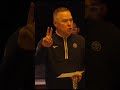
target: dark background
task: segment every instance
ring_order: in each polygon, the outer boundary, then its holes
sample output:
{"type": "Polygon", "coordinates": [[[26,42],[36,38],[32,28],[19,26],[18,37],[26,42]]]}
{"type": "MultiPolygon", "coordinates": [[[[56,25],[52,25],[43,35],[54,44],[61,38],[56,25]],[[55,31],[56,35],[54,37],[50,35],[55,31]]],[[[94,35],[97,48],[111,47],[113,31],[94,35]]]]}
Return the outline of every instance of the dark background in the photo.
{"type": "Polygon", "coordinates": [[[14,32],[20,27],[24,26],[26,23],[28,10],[29,6],[30,0],[4,0],[0,1],[0,23],[1,21],[0,25],[0,29],[1,27],[0,32],[0,63],[1,61],[1,60],[3,56],[5,45],[8,39],[13,33],[14,32]]]}

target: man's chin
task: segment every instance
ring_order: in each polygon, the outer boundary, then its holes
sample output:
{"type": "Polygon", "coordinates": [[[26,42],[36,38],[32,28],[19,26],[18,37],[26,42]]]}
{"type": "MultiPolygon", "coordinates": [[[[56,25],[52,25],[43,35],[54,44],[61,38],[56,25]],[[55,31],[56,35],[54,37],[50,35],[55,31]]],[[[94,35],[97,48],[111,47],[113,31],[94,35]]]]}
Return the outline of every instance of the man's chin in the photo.
{"type": "Polygon", "coordinates": [[[68,32],[66,33],[68,37],[70,35],[73,33],[71,32],[68,32]]]}

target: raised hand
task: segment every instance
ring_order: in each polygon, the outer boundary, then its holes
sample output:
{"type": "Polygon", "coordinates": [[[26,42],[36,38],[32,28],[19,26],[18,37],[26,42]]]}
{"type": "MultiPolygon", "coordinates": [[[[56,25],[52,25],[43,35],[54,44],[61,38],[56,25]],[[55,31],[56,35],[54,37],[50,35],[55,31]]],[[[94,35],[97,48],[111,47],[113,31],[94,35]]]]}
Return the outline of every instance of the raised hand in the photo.
{"type": "Polygon", "coordinates": [[[27,21],[27,24],[19,30],[18,43],[19,47],[22,48],[29,50],[34,50],[35,48],[35,26],[34,15],[34,11],[35,5],[32,1],[30,5],[27,21]]]}
{"type": "Polygon", "coordinates": [[[47,29],[46,35],[43,39],[42,42],[42,46],[46,47],[50,47],[53,43],[52,35],[53,29],[49,27],[47,29]]]}

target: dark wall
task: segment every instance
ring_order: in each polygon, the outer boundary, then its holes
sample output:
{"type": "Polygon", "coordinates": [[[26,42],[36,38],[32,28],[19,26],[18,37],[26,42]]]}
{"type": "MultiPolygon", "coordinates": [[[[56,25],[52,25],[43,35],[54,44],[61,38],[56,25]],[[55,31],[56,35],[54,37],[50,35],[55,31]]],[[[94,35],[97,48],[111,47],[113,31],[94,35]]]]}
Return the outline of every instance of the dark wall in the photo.
{"type": "Polygon", "coordinates": [[[120,12],[119,14],[120,6],[119,1],[115,0],[106,0],[106,2],[108,6],[108,19],[111,20],[120,30],[120,12]]]}
{"type": "Polygon", "coordinates": [[[28,11],[29,7],[30,0],[12,0],[6,1],[8,0],[2,0],[1,2],[0,9],[1,13],[0,11],[0,23],[1,21],[0,26],[1,24],[0,28],[1,26],[0,32],[1,30],[0,37],[0,58],[1,60],[4,52],[5,45],[8,39],[12,34],[14,32],[19,28],[17,27],[20,27],[26,24],[27,16],[28,11]]]}

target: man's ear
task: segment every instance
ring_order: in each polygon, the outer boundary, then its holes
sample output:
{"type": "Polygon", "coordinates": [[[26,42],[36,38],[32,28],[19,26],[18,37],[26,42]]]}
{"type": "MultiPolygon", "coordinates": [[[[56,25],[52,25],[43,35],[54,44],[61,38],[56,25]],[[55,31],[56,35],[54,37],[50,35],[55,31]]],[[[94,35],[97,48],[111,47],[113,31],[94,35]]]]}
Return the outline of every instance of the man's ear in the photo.
{"type": "Polygon", "coordinates": [[[54,20],[53,19],[53,23],[56,28],[56,21],[54,20]]]}
{"type": "Polygon", "coordinates": [[[78,33],[80,33],[80,28],[78,28],[78,33]]]}

